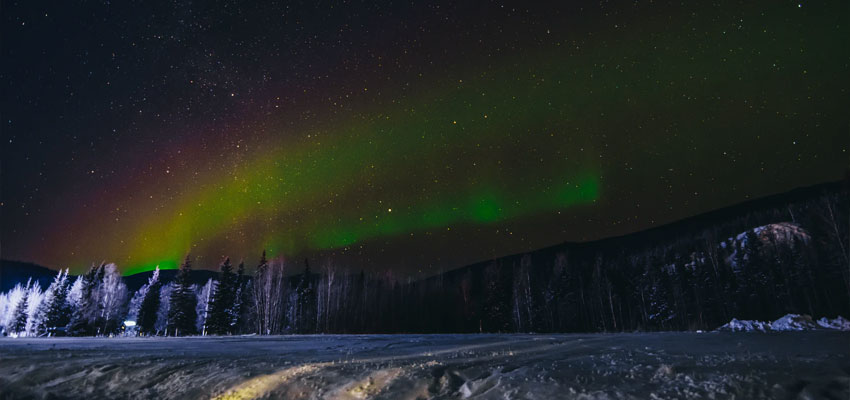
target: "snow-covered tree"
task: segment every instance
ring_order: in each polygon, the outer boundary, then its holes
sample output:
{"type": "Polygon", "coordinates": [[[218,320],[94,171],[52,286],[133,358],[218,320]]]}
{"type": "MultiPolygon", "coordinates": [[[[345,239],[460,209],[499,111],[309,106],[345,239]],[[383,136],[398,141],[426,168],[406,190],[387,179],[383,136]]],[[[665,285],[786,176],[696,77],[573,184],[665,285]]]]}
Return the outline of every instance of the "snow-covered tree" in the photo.
{"type": "Polygon", "coordinates": [[[259,334],[274,334],[281,333],[284,329],[285,302],[287,298],[287,284],[284,272],[284,263],[283,259],[267,262],[265,250],[256,271],[252,287],[255,315],[256,329],[259,334]]]}
{"type": "Polygon", "coordinates": [[[0,327],[2,327],[4,334],[10,334],[14,331],[11,328],[14,320],[16,308],[26,292],[26,287],[19,282],[10,290],[1,297],[0,298],[0,327]]]}
{"type": "Polygon", "coordinates": [[[29,279],[26,286],[22,288],[17,302],[12,309],[7,331],[10,333],[14,333],[18,336],[34,336],[38,335],[37,326],[39,319],[38,311],[44,298],[44,293],[37,281],[29,279]]]}
{"type": "Polygon", "coordinates": [[[71,285],[68,295],[68,303],[72,310],[74,310],[78,308],[81,302],[83,291],[83,286],[85,279],[85,275],[79,275],[74,281],[71,285]]]}
{"type": "Polygon", "coordinates": [[[136,321],[138,328],[140,334],[151,334],[156,332],[156,324],[160,301],[160,294],[161,282],[159,278],[160,272],[158,267],[157,267],[148,282],[138,291],[142,293],[138,312],[136,316],[136,321]]]}
{"type": "Polygon", "coordinates": [[[339,311],[338,302],[337,302],[339,294],[337,290],[339,285],[336,280],[337,276],[336,269],[333,265],[329,263],[323,269],[317,288],[317,320],[319,330],[325,332],[329,331],[333,320],[335,319],[339,311]]]}
{"type": "Polygon", "coordinates": [[[103,263],[96,267],[93,267],[75,283],[70,292],[71,303],[76,303],[68,329],[68,333],[75,336],[96,335],[108,335],[116,332],[120,326],[126,314],[127,290],[116,265],[103,263]]]}
{"type": "Polygon", "coordinates": [[[123,282],[122,278],[115,264],[107,264],[104,268],[102,279],[98,284],[97,289],[98,308],[99,314],[96,319],[101,322],[101,326],[96,327],[98,334],[102,334],[106,335],[114,333],[120,328],[126,314],[127,292],[126,286],[123,282]]]}
{"type": "Polygon", "coordinates": [[[197,302],[196,311],[197,315],[196,326],[197,331],[203,335],[207,335],[207,329],[206,325],[208,317],[209,309],[212,293],[215,293],[216,281],[210,278],[205,285],[198,287],[196,292],[197,302]]]}
{"type": "Polygon", "coordinates": [[[98,268],[93,265],[86,274],[80,276],[74,284],[71,291],[71,299],[75,306],[67,330],[68,334],[74,336],[83,336],[95,334],[93,323],[96,315],[98,306],[95,292],[97,283],[102,277],[105,264],[101,264],[98,268]]]}
{"type": "Polygon", "coordinates": [[[0,335],[5,335],[6,330],[4,322],[9,308],[8,299],[8,293],[0,293],[0,335]]]}
{"type": "Polygon", "coordinates": [[[66,326],[70,320],[71,308],[68,299],[70,288],[70,280],[68,276],[69,271],[67,269],[63,271],[61,269],[45,293],[41,304],[36,313],[36,318],[34,324],[36,332],[40,335],[47,335],[52,336],[57,334],[57,329],[66,326]]]}
{"type": "Polygon", "coordinates": [[[130,300],[128,305],[127,320],[138,321],[138,314],[141,307],[141,304],[148,290],[147,284],[144,284],[141,288],[134,293],[130,300]]]}
{"type": "Polygon", "coordinates": [[[230,323],[231,327],[230,331],[234,333],[240,330],[244,322],[248,300],[249,291],[248,288],[248,279],[245,275],[245,269],[244,262],[241,261],[237,269],[236,282],[236,290],[233,305],[230,311],[231,319],[230,323]]]}
{"type": "Polygon", "coordinates": [[[514,266],[513,277],[512,310],[512,314],[514,325],[514,329],[519,332],[527,332],[533,330],[533,320],[535,315],[534,304],[532,293],[530,273],[531,265],[531,257],[526,255],[522,258],[519,266],[514,266]]]}
{"type": "Polygon", "coordinates": [[[152,333],[158,334],[167,333],[168,316],[170,308],[170,299],[175,286],[173,282],[169,282],[168,284],[160,284],[159,303],[156,313],[156,321],[154,325],[154,329],[152,333]]]}
{"type": "Polygon", "coordinates": [[[26,287],[20,300],[15,307],[12,317],[11,324],[9,327],[9,331],[17,335],[21,336],[26,334],[26,329],[28,317],[29,299],[29,295],[32,281],[28,280],[26,287]]]}

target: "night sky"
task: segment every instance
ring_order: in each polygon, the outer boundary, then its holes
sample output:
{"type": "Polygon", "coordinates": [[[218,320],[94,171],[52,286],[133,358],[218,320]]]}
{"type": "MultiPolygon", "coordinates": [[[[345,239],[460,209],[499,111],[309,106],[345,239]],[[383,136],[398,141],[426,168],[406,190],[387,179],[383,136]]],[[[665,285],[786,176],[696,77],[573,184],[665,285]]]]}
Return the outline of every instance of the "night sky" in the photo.
{"type": "Polygon", "coordinates": [[[0,257],[80,270],[103,260],[116,262],[125,273],[175,266],[189,252],[199,268],[215,269],[224,254],[253,266],[263,251],[299,260],[305,256],[355,268],[428,274],[477,261],[569,241],[591,240],[640,230],[760,196],[841,178],[848,164],[848,129],[850,118],[850,7],[848,1],[634,2],[561,2],[535,5],[488,2],[366,4],[319,1],[252,6],[254,2],[2,1],[2,169],[0,257]]]}

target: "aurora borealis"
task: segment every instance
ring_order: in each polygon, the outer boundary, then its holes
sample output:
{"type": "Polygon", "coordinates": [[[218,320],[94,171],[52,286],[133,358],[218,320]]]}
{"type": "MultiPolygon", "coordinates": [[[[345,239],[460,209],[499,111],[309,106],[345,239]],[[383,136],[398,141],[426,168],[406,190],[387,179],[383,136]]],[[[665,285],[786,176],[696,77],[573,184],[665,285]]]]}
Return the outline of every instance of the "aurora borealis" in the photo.
{"type": "Polygon", "coordinates": [[[223,254],[252,265],[264,248],[273,256],[313,257],[361,268],[423,273],[562,242],[596,239],[643,229],[760,196],[841,178],[848,164],[850,61],[847,2],[699,2],[687,5],[653,2],[547,4],[469,3],[422,4],[300,3],[254,6],[237,2],[175,2],[164,5],[3,1],[1,257],[81,270],[100,260],[114,261],[127,273],[175,265],[189,252],[199,267],[214,269],[223,254]]]}

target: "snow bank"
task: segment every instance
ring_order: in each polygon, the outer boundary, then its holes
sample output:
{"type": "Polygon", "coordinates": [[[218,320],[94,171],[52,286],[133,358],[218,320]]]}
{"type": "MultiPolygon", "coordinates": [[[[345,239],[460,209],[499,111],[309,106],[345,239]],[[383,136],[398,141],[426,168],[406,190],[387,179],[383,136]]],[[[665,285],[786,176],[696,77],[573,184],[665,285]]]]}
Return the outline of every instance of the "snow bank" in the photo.
{"type": "Polygon", "coordinates": [[[766,322],[754,320],[740,320],[733,318],[730,322],[724,325],[716,330],[722,331],[743,332],[751,332],[758,331],[763,332],[767,331],[771,329],[770,324],[766,322]]]}
{"type": "Polygon", "coordinates": [[[788,314],[772,322],[759,321],[755,320],[743,320],[733,319],[728,323],[718,328],[717,331],[746,332],[792,331],[804,331],[820,329],[826,329],[846,331],[850,331],[850,321],[841,316],[831,320],[824,317],[816,322],[812,320],[811,316],[796,314],[788,314]]]}
{"type": "Polygon", "coordinates": [[[827,329],[831,329],[845,331],[850,331],[850,321],[839,315],[837,318],[830,320],[824,317],[818,320],[817,323],[820,327],[827,329]]]}
{"type": "Polygon", "coordinates": [[[787,314],[786,315],[778,319],[770,324],[771,330],[778,331],[800,331],[816,329],[819,327],[812,321],[811,315],[787,314]]]}

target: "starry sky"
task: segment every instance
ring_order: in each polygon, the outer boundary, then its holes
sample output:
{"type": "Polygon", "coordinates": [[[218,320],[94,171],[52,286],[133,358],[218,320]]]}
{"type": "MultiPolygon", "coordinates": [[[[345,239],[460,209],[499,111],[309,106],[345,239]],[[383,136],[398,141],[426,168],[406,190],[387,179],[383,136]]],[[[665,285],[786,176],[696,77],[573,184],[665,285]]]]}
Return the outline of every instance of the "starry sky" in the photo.
{"type": "Polygon", "coordinates": [[[116,262],[125,274],[175,266],[189,252],[199,268],[215,269],[224,254],[253,265],[264,248],[273,256],[308,257],[360,269],[428,274],[469,263],[564,242],[592,240],[637,231],[760,196],[841,178],[848,164],[850,64],[848,1],[746,1],[686,2],[640,1],[379,3],[361,2],[115,1],[2,1],[2,19],[2,171],[0,193],[0,257],[80,270],[100,260],[116,262]]]}

